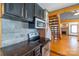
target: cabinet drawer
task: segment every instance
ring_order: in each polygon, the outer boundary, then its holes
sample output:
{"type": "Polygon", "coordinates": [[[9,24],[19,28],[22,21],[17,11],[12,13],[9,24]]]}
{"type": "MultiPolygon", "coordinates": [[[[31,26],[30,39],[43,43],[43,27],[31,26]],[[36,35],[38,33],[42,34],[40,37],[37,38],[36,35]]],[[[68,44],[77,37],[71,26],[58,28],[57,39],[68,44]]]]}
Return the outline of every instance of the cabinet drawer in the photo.
{"type": "Polygon", "coordinates": [[[33,52],[29,53],[24,56],[33,56],[33,52]]]}
{"type": "Polygon", "coordinates": [[[25,52],[24,56],[34,56],[34,51],[30,51],[32,52],[26,53],[25,52]]]}

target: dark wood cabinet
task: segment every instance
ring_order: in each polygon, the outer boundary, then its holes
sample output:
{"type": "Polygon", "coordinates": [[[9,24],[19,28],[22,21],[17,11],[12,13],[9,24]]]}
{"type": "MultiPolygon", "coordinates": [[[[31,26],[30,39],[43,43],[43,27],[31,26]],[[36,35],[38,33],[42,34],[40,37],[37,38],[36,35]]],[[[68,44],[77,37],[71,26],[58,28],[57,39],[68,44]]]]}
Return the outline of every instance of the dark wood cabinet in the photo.
{"type": "Polygon", "coordinates": [[[38,17],[39,17],[39,9],[40,9],[38,4],[35,4],[35,16],[38,17]]]}
{"type": "Polygon", "coordinates": [[[26,41],[24,41],[13,45],[1,48],[0,49],[0,53],[1,51],[0,56],[2,55],[7,56],[38,56],[42,55],[41,52],[41,48],[42,44],[41,43],[37,41],[32,43],[30,41],[29,43],[26,41]]]}
{"type": "Polygon", "coordinates": [[[35,28],[35,22],[29,22],[29,28],[32,28],[30,29],[35,28]]]}
{"type": "Polygon", "coordinates": [[[11,16],[11,15],[14,16],[24,19],[26,21],[34,22],[33,21],[35,16],[36,17],[37,17],[43,20],[44,20],[44,9],[39,6],[38,4],[34,3],[6,3],[5,2],[4,7],[5,14],[7,14],[11,16]]]}
{"type": "Polygon", "coordinates": [[[31,43],[30,41],[29,43],[26,41],[24,41],[13,45],[1,48],[0,49],[0,56],[48,56],[50,53],[50,41],[49,40],[45,41],[44,38],[42,38],[40,39],[44,41],[37,42],[39,41],[33,42],[31,43]]]}
{"type": "Polygon", "coordinates": [[[50,41],[46,43],[42,48],[42,56],[49,56],[50,54],[50,41]]]}
{"type": "Polygon", "coordinates": [[[4,5],[5,13],[19,17],[24,17],[24,4],[22,3],[5,3],[4,5]]]}
{"type": "Polygon", "coordinates": [[[35,18],[40,18],[38,19],[44,20],[44,9],[39,6],[39,5],[35,3],[34,6],[34,10],[33,8],[34,12],[34,15],[33,13],[34,17],[33,21],[31,22],[29,22],[29,28],[35,28],[35,21],[36,19],[35,18]]]}
{"type": "Polygon", "coordinates": [[[33,21],[34,13],[34,3],[25,3],[25,9],[24,14],[25,20],[31,21],[32,22],[33,21]]]}
{"type": "Polygon", "coordinates": [[[26,53],[22,56],[34,56],[34,51],[30,51],[29,53],[26,53]]]}
{"type": "Polygon", "coordinates": [[[39,46],[37,47],[36,47],[34,51],[35,53],[34,52],[35,56],[40,56],[41,54],[41,47],[39,46]]]}
{"type": "Polygon", "coordinates": [[[35,4],[35,16],[43,20],[44,18],[44,9],[42,8],[37,4],[35,4]]]}
{"type": "Polygon", "coordinates": [[[28,53],[24,54],[24,56],[41,56],[42,55],[41,50],[41,45],[36,46],[38,47],[33,48],[33,50],[32,50],[28,53]]]}

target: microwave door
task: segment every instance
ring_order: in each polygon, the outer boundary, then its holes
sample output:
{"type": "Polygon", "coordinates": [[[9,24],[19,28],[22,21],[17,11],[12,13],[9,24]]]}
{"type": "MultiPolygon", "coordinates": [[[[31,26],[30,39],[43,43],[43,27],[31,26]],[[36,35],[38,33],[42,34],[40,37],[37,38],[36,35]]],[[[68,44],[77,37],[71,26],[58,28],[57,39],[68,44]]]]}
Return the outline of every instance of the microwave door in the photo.
{"type": "Polygon", "coordinates": [[[35,27],[38,28],[44,28],[45,26],[45,21],[41,20],[37,18],[36,17],[35,23],[35,27]]]}

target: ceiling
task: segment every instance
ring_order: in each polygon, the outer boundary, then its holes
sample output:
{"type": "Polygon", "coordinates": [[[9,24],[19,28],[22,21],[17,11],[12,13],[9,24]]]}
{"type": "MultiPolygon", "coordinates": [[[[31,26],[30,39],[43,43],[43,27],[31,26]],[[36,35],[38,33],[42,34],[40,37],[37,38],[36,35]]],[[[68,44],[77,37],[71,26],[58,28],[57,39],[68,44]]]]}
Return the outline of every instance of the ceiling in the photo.
{"type": "Polygon", "coordinates": [[[53,11],[67,7],[68,7],[79,3],[38,3],[42,8],[46,9],[50,12],[53,11]]]}
{"type": "Polygon", "coordinates": [[[62,20],[67,20],[65,19],[72,20],[79,19],[79,14],[77,15],[75,15],[75,12],[66,12],[62,14],[60,14],[61,21],[62,20]]]}

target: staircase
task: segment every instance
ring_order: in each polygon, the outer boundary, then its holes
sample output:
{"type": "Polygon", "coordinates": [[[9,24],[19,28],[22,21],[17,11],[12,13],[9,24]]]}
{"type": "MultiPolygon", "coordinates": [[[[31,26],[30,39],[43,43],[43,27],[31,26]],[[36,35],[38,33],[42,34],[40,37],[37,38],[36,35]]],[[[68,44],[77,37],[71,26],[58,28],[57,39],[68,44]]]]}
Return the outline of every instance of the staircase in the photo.
{"type": "Polygon", "coordinates": [[[49,21],[49,23],[53,37],[55,39],[59,39],[60,37],[60,27],[59,20],[57,16],[53,16],[49,21]]]}

